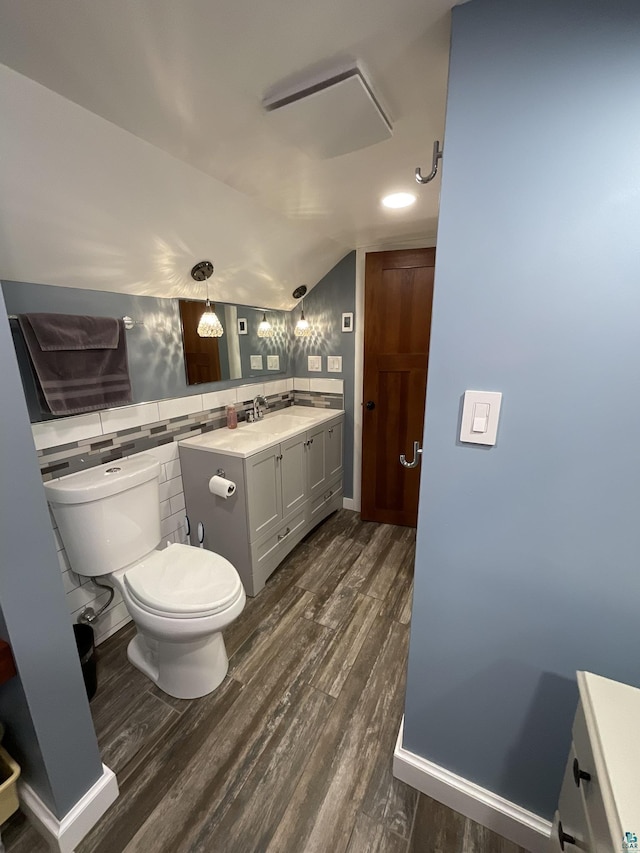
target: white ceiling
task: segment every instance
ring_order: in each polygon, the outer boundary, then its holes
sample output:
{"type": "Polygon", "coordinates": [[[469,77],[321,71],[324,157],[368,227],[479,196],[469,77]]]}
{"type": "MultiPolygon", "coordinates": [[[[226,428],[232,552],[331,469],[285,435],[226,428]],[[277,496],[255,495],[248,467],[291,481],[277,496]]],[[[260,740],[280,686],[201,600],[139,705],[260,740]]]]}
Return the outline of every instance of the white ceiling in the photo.
{"type": "Polygon", "coordinates": [[[291,305],[290,291],[300,283],[312,285],[353,247],[434,237],[440,180],[419,188],[412,179],[416,164],[429,171],[433,139],[443,139],[451,0],[306,0],[107,0],[103,2],[0,0],[0,61],[20,75],[3,70],[0,185],[0,277],[168,296],[189,293],[191,263],[208,256],[215,263],[219,297],[274,307],[291,305]],[[330,160],[316,159],[288,143],[260,104],[266,92],[284,79],[349,56],[362,62],[390,117],[395,131],[391,140],[330,160]],[[397,190],[415,191],[419,201],[406,211],[388,211],[379,206],[382,195],[397,190]]]}

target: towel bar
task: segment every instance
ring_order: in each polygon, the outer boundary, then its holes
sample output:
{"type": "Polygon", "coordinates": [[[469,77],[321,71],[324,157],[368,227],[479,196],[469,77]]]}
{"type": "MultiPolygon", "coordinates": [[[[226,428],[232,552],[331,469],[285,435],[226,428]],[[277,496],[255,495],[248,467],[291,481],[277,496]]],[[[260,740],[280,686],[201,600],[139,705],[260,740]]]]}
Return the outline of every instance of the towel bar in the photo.
{"type": "MultiPolygon", "coordinates": [[[[137,326],[145,326],[144,322],[134,320],[130,317],[125,315],[122,319],[126,330],[130,330],[137,326]]],[[[19,315],[11,314],[7,316],[9,320],[17,320],[19,315]]]]}

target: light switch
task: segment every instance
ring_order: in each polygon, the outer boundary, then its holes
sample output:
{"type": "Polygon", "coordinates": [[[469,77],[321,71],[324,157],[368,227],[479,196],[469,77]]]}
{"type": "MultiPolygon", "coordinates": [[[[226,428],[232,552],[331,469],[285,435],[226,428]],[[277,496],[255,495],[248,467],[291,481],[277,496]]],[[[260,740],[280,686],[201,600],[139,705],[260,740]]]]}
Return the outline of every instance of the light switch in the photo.
{"type": "Polygon", "coordinates": [[[253,370],[263,370],[263,359],[262,355],[250,355],[250,368],[253,370]]]}
{"type": "Polygon", "coordinates": [[[497,430],[502,396],[501,392],[488,392],[467,390],[464,396],[460,433],[460,442],[490,445],[496,445],[497,430]]]}
{"type": "Polygon", "coordinates": [[[342,372],[342,356],[327,356],[327,372],[342,372]]]}
{"type": "Polygon", "coordinates": [[[320,372],[322,369],[322,356],[308,356],[308,372],[320,372]]]}
{"type": "Polygon", "coordinates": [[[487,433],[490,408],[489,404],[485,403],[475,403],[474,408],[472,426],[472,432],[477,433],[487,433]]]}

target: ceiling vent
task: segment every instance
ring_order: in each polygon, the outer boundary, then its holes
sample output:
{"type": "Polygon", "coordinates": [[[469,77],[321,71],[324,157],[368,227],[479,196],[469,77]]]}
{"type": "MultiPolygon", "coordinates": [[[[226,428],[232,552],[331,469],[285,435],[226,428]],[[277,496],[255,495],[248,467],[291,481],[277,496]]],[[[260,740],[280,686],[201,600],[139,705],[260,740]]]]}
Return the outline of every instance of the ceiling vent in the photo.
{"type": "Polygon", "coordinates": [[[263,101],[263,107],[271,114],[274,127],[291,142],[314,156],[325,159],[345,154],[377,143],[390,138],[392,134],[392,125],[366,76],[354,60],[327,74],[308,77],[305,81],[274,88],[268,94],[263,101]]]}

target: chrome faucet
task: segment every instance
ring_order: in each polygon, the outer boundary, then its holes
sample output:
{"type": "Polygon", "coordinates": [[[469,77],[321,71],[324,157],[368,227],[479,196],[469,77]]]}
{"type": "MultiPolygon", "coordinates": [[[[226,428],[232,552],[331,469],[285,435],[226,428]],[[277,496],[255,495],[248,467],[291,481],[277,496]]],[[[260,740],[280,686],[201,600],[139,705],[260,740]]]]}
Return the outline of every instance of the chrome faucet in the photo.
{"type": "Polygon", "coordinates": [[[264,412],[261,406],[263,406],[264,410],[268,410],[268,403],[266,399],[263,395],[257,395],[253,401],[253,412],[254,420],[261,420],[264,416],[264,412]]]}

